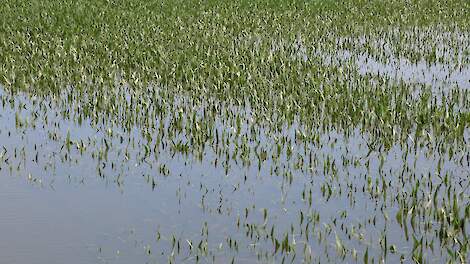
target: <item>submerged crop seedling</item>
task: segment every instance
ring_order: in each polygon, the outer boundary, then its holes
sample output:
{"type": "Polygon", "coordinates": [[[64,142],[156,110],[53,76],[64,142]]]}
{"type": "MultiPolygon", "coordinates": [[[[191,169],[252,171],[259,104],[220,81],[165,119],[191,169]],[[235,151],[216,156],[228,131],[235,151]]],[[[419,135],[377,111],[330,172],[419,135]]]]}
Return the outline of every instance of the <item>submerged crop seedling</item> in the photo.
{"type": "MultiPolygon", "coordinates": [[[[17,175],[39,189],[39,195],[27,186],[15,186],[42,201],[55,201],[47,190],[69,190],[73,201],[92,201],[80,217],[88,219],[95,241],[82,243],[96,245],[96,256],[104,262],[181,263],[248,263],[431,262],[467,263],[469,258],[470,180],[470,66],[469,1],[457,0],[446,1],[299,1],[295,0],[185,1],[22,1],[5,0],[0,7],[0,137],[0,182],[17,175]],[[96,200],[88,193],[99,190],[96,200]],[[129,202],[127,209],[114,209],[129,202]],[[121,191],[116,197],[109,189],[121,191]]],[[[78,217],[72,221],[81,232],[86,232],[78,217]]],[[[13,201],[8,208],[19,214],[13,201]]],[[[68,206],[57,205],[67,213],[68,206]]]]}

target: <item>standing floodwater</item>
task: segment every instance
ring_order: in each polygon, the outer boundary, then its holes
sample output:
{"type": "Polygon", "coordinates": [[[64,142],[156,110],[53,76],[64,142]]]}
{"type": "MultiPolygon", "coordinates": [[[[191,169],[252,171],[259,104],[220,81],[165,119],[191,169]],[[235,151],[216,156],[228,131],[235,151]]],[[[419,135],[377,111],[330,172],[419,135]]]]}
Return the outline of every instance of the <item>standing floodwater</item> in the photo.
{"type": "Polygon", "coordinates": [[[358,0],[301,2],[255,1],[220,2],[164,1],[33,1],[27,5],[8,0],[1,8],[0,55],[0,263],[424,263],[467,263],[469,258],[470,212],[470,45],[468,1],[451,1],[444,7],[440,1],[396,1],[365,4],[358,0]]]}

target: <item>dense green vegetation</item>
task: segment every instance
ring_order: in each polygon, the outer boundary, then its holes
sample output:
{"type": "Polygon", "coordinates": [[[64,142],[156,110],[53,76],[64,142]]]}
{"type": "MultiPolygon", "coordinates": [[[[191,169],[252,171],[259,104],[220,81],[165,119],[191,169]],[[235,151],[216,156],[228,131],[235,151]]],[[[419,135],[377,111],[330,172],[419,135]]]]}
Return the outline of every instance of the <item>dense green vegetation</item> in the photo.
{"type": "MultiPolygon", "coordinates": [[[[220,250],[231,256],[224,260],[210,250],[207,222],[197,242],[173,234],[168,251],[162,252],[165,260],[178,263],[189,254],[191,261],[215,262],[226,261],[295,262],[356,261],[365,263],[385,261],[426,262],[467,262],[469,252],[470,174],[470,2],[463,0],[440,1],[432,0],[260,1],[149,1],[137,0],[107,1],[69,0],[33,1],[3,0],[0,9],[0,76],[2,106],[15,112],[15,132],[46,130],[49,142],[60,142],[63,167],[79,163],[89,157],[96,163],[96,175],[103,178],[124,175],[144,174],[152,188],[163,184],[176,168],[162,162],[160,157],[168,157],[167,164],[179,157],[179,166],[190,168],[193,163],[209,167],[217,173],[234,176],[239,185],[256,176],[280,183],[281,199],[261,210],[257,219],[248,218],[248,212],[257,205],[245,200],[229,208],[237,213],[225,215],[224,222],[237,228],[235,233],[223,233],[220,250]],[[97,138],[59,130],[65,120],[79,126],[90,126],[101,132],[97,138]],[[290,208],[286,219],[280,217],[290,208]],[[337,209],[332,215],[328,208],[337,209]]],[[[13,173],[28,175],[28,166],[15,164],[17,145],[2,154],[0,160],[13,173]]],[[[254,180],[252,190],[239,189],[237,199],[246,199],[263,184],[254,180]]],[[[196,176],[202,182],[198,189],[202,197],[211,184],[196,176]]],[[[25,151],[33,157],[41,151],[35,148],[25,151]]],[[[188,181],[194,178],[188,170],[182,172],[188,181]]],[[[214,218],[215,210],[204,216],[214,218]]],[[[120,186],[123,178],[113,180],[120,186]]],[[[231,189],[222,192],[230,197],[231,189]]]]}

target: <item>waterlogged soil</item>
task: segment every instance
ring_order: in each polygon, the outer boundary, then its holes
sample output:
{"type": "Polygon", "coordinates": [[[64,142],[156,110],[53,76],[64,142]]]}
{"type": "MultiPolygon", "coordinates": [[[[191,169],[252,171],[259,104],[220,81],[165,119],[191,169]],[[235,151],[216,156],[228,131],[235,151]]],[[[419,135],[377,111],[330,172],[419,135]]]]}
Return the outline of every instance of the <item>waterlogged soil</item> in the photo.
{"type": "MultiPolygon", "coordinates": [[[[441,225],[434,220],[435,209],[445,213],[445,196],[462,207],[456,211],[461,215],[468,213],[469,177],[469,154],[467,147],[451,155],[425,146],[416,146],[412,138],[387,150],[372,148],[370,135],[356,128],[348,136],[334,131],[319,132],[317,143],[298,143],[290,146],[293,157],[282,150],[277,158],[265,157],[263,162],[251,157],[251,164],[230,157],[238,147],[227,141],[228,156],[210,148],[205,149],[202,159],[162,147],[152,155],[144,154],[145,145],[152,146],[136,127],[128,132],[117,126],[107,127],[84,120],[79,124],[68,118],[75,115],[72,110],[64,115],[55,98],[40,99],[23,94],[10,95],[2,88],[0,95],[3,103],[0,116],[1,170],[0,232],[4,238],[0,243],[0,258],[9,263],[112,263],[209,262],[224,263],[234,260],[241,263],[324,261],[350,261],[367,259],[410,262],[418,247],[427,260],[441,262],[457,244],[439,239],[441,225]]],[[[299,125],[295,123],[282,129],[282,135],[296,142],[299,125]]],[[[275,143],[264,134],[258,144],[267,148],[275,143]]],[[[218,131],[235,131],[218,120],[214,129],[218,131]]],[[[462,225],[461,235],[468,234],[470,226],[462,225]]],[[[469,132],[466,128],[464,140],[469,141],[469,132]]],[[[168,121],[158,120],[168,127],[168,121]]]]}
{"type": "Polygon", "coordinates": [[[219,4],[215,1],[199,1],[197,6],[180,0],[143,3],[136,1],[94,1],[48,2],[34,1],[30,6],[8,0],[1,6],[0,33],[0,263],[418,263],[468,263],[470,244],[470,35],[468,29],[468,3],[460,0],[442,1],[392,1],[386,2],[336,1],[238,1],[219,4]]]}

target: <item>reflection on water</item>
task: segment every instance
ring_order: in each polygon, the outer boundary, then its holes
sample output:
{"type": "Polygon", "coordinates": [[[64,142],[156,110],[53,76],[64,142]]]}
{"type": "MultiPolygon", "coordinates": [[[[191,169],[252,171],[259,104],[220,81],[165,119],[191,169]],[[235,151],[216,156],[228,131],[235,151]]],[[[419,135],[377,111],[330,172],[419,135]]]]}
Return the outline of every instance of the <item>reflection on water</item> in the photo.
{"type": "MultiPolygon", "coordinates": [[[[465,147],[450,154],[442,154],[433,146],[415,146],[412,136],[405,144],[397,143],[387,150],[375,145],[373,137],[358,128],[346,135],[331,128],[328,133],[318,131],[318,140],[302,143],[302,128],[297,124],[286,126],[276,138],[262,129],[258,131],[259,143],[242,138],[239,143],[231,141],[233,133],[251,133],[248,126],[232,127],[222,120],[215,120],[215,130],[227,137],[219,140],[217,136],[199,155],[185,151],[184,142],[190,136],[176,133],[171,141],[156,134],[146,135],[137,127],[128,132],[117,124],[94,123],[89,119],[82,120],[80,125],[73,118],[77,108],[70,107],[64,113],[55,98],[40,99],[23,94],[10,95],[1,89],[2,109],[0,113],[0,234],[0,259],[6,263],[105,263],[208,262],[225,263],[234,260],[244,263],[292,261],[298,263],[311,260],[331,261],[339,257],[352,262],[358,252],[368,252],[368,256],[377,260],[384,258],[393,264],[403,257],[408,263],[415,250],[417,238],[434,245],[421,248],[427,258],[437,260],[446,254],[446,248],[439,244],[448,242],[437,233],[443,227],[436,224],[435,217],[441,212],[448,213],[452,210],[447,204],[455,199],[468,200],[469,151],[465,147]],[[243,154],[247,147],[261,150],[257,153],[243,154]]],[[[157,121],[155,126],[169,134],[170,115],[157,121]]],[[[467,142],[470,138],[467,128],[465,135],[467,142]]],[[[468,233],[468,226],[462,231],[468,233]]]]}

